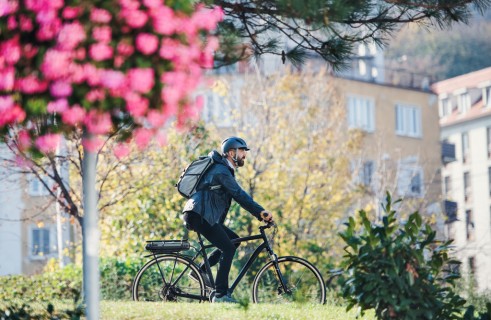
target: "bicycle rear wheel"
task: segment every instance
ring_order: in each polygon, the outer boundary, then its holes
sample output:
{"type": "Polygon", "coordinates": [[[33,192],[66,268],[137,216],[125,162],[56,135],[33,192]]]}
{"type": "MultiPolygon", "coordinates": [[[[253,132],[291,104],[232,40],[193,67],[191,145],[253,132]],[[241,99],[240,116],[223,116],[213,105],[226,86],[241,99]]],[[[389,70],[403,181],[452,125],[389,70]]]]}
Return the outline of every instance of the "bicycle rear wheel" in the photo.
{"type": "Polygon", "coordinates": [[[132,289],[132,296],[134,301],[154,301],[177,302],[200,302],[205,299],[205,286],[204,281],[195,263],[185,257],[173,254],[169,254],[151,260],[143,266],[137,274],[133,282],[132,289]],[[193,280],[189,276],[190,272],[195,272],[198,281],[193,280]]]}
{"type": "Polygon", "coordinates": [[[296,302],[317,303],[325,304],[326,294],[326,288],[322,277],[317,268],[305,260],[297,257],[290,256],[278,258],[278,265],[286,290],[281,283],[278,276],[275,265],[273,261],[268,262],[265,266],[260,269],[253,282],[253,303],[271,303],[275,304],[296,302]]]}

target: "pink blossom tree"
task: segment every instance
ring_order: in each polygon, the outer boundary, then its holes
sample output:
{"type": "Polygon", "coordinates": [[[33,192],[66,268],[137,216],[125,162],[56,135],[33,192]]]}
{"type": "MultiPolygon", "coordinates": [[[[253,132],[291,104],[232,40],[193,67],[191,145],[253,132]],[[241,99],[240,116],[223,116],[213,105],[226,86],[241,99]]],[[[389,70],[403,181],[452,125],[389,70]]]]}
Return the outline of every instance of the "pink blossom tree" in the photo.
{"type": "MultiPolygon", "coordinates": [[[[83,135],[84,287],[88,319],[98,319],[98,269],[99,235],[95,187],[96,155],[102,146],[105,136],[117,134],[120,143],[113,152],[120,158],[128,153],[128,144],[136,143],[139,148],[145,148],[153,138],[164,139],[166,124],[173,118],[181,128],[198,115],[202,101],[191,99],[191,93],[199,84],[204,69],[213,66],[213,52],[218,48],[218,40],[212,34],[224,14],[219,7],[207,8],[190,0],[179,0],[168,2],[161,0],[96,0],[92,1],[66,0],[0,0],[0,132],[7,144],[14,145],[24,154],[40,156],[54,154],[58,148],[63,135],[78,132],[83,135]]],[[[25,164],[26,159],[18,159],[25,164]]]]}

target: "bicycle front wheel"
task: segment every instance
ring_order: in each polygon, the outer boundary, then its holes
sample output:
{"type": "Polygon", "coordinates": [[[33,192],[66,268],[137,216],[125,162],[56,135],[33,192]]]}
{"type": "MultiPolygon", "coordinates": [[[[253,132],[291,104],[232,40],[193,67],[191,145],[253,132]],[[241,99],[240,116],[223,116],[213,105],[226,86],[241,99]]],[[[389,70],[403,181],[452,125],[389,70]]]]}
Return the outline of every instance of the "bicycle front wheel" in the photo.
{"type": "Polygon", "coordinates": [[[132,292],[133,300],[138,301],[154,301],[177,302],[200,302],[206,299],[205,294],[205,284],[196,264],[187,258],[182,256],[170,254],[158,257],[150,261],[142,267],[135,277],[132,287],[132,292]],[[195,272],[197,281],[188,276],[191,272],[195,272]]]}
{"type": "Polygon", "coordinates": [[[326,288],[322,277],[317,268],[305,260],[297,257],[290,256],[278,258],[277,269],[276,264],[272,261],[268,262],[258,273],[255,278],[253,284],[253,303],[271,303],[275,304],[296,302],[317,303],[324,304],[326,297],[326,288]],[[284,281],[279,281],[281,276],[284,281]]]}

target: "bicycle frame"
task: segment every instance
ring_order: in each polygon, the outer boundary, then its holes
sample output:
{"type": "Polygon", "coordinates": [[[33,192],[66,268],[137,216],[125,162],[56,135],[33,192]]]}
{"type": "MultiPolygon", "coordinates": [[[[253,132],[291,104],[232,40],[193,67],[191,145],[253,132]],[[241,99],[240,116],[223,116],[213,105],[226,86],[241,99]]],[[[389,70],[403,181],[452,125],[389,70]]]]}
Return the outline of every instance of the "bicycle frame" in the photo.
{"type": "MultiPolygon", "coordinates": [[[[233,244],[258,240],[263,240],[263,242],[256,248],[240,271],[236,279],[235,279],[230,287],[229,292],[232,293],[238,285],[252,265],[262,251],[266,250],[274,264],[275,270],[282,287],[286,293],[290,292],[287,287],[278,266],[277,256],[272,249],[268,239],[264,230],[269,228],[271,226],[259,226],[260,234],[235,239],[231,240],[233,244]]],[[[215,286],[215,280],[213,276],[206,251],[206,249],[217,248],[211,244],[205,245],[202,238],[201,234],[198,233],[198,241],[200,246],[194,256],[188,256],[187,259],[194,263],[199,256],[203,257],[205,264],[206,273],[213,286],[215,286]]],[[[185,294],[178,294],[181,296],[188,298],[203,300],[207,300],[207,296],[201,296],[185,294]]],[[[169,282],[175,285],[187,271],[187,267],[177,278],[174,282],[171,278],[169,282]]],[[[163,278],[159,263],[157,261],[158,268],[163,278]]],[[[153,254],[154,259],[158,259],[159,255],[153,254]]],[[[164,283],[168,282],[164,279],[163,279],[164,283]]]]}

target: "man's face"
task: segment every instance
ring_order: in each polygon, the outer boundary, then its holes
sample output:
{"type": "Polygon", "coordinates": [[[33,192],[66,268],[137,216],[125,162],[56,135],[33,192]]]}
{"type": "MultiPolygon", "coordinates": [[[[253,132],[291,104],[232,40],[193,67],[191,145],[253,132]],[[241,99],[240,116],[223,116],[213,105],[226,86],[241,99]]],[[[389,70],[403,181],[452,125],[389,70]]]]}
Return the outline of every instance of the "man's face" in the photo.
{"type": "MultiPolygon", "coordinates": [[[[237,162],[237,166],[240,167],[244,166],[244,164],[246,156],[247,151],[244,149],[238,149],[237,156],[236,155],[237,162]]],[[[235,154],[236,150],[231,150],[231,156],[233,157],[235,154]]]]}

